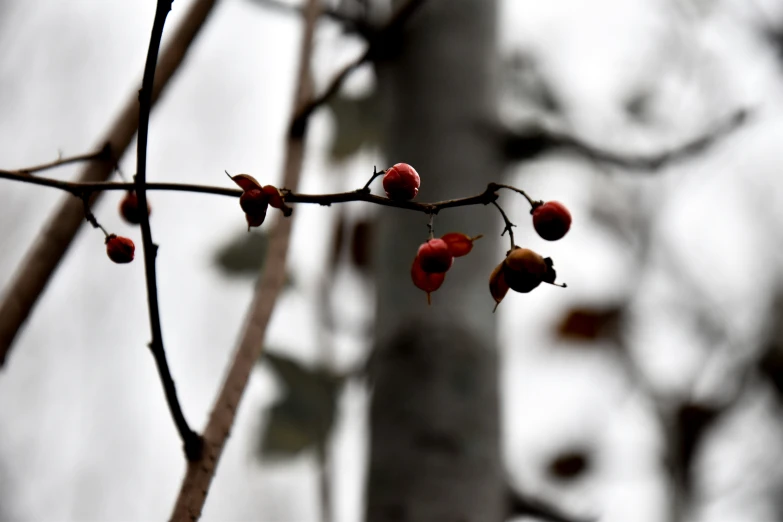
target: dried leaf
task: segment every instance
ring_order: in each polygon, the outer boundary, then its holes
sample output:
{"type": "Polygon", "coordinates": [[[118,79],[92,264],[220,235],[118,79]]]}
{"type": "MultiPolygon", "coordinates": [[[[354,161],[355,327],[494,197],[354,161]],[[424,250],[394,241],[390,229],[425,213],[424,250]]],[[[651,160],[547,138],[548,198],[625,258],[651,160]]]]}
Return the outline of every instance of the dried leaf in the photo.
{"type": "Polygon", "coordinates": [[[233,181],[241,188],[245,191],[255,189],[262,190],[262,185],[252,176],[248,174],[239,174],[231,177],[232,181],[233,181]]]}

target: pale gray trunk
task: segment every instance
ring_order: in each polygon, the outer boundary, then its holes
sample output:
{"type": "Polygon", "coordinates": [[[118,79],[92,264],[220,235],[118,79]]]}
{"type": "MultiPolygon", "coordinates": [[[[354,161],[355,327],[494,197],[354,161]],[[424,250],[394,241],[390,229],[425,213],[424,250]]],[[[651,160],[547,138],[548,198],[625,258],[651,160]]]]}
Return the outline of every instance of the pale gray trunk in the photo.
{"type": "MultiPolygon", "coordinates": [[[[433,294],[433,305],[428,308],[425,294],[412,285],[409,270],[419,244],[427,239],[427,216],[395,209],[383,210],[377,240],[377,345],[370,371],[373,387],[371,407],[371,448],[366,519],[373,522],[491,522],[505,519],[502,471],[500,460],[498,381],[494,304],[488,290],[488,277],[498,259],[499,220],[492,206],[444,210],[435,220],[436,235],[456,230],[471,235],[486,234],[470,255],[456,260],[442,288],[433,294]]],[[[384,106],[385,147],[388,163],[407,162],[416,168],[423,179],[418,201],[432,201],[476,194],[501,177],[501,164],[496,145],[485,129],[493,117],[496,8],[495,0],[428,0],[406,27],[401,54],[379,65],[379,87],[384,106]]]]}

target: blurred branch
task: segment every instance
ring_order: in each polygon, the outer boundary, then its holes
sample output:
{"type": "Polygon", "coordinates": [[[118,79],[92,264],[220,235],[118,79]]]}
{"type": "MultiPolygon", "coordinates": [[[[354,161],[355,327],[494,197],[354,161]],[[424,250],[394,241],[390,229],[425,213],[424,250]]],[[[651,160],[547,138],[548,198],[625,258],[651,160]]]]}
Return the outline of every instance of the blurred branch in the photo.
{"type": "MultiPolygon", "coordinates": [[[[234,422],[237,410],[252,371],[262,352],[266,329],[276,301],[285,281],[285,266],[292,225],[292,219],[280,219],[276,223],[270,237],[266,265],[259,279],[240,341],[227,375],[217,397],[204,432],[205,450],[199,461],[189,462],[171,518],[174,521],[193,521],[199,518],[219,460],[234,422]]],[[[320,0],[308,0],[305,10],[305,16],[294,100],[295,111],[311,97],[310,90],[312,82],[311,65],[315,27],[320,11],[320,0]]],[[[306,120],[301,127],[301,133],[289,134],[285,147],[284,174],[283,179],[286,186],[296,188],[301,173],[304,157],[306,130],[306,120]]]]}
{"type": "Polygon", "coordinates": [[[8,171],[0,169],[0,173],[22,176],[28,176],[38,172],[47,170],[75,163],[97,161],[110,161],[112,158],[111,147],[107,142],[99,151],[85,154],[68,157],[60,157],[54,161],[26,168],[8,171]]]}
{"type": "MultiPolygon", "coordinates": [[[[148,212],[139,212],[142,238],[150,324],[152,338],[149,347],[154,358],[169,409],[183,444],[186,457],[189,461],[196,461],[202,453],[202,438],[191,429],[184,416],[177,394],[175,384],[168,365],[163,340],[158,298],[156,271],[156,258],[158,245],[153,242],[148,212]]],[[[139,123],[137,143],[137,173],[135,177],[135,187],[139,208],[148,209],[146,193],[147,147],[154,80],[159,50],[166,19],[174,0],[158,0],[150,40],[139,98],[139,123]]]]}
{"type": "MultiPolygon", "coordinates": [[[[67,199],[58,208],[38,235],[37,239],[19,266],[0,304],[0,367],[4,364],[14,340],[83,222],[83,206],[81,200],[67,199]]],[[[181,64],[189,48],[217,0],[197,0],[192,5],[161,55],[152,94],[153,106],[181,64]]],[[[134,90],[132,95],[106,134],[99,142],[106,144],[112,155],[111,162],[96,162],[85,168],[78,177],[79,181],[85,183],[104,181],[111,175],[115,165],[132,140],[139,124],[138,93],[134,90]]],[[[94,205],[97,194],[91,200],[94,205]]]]}
{"type": "Polygon", "coordinates": [[[551,522],[594,522],[595,518],[579,518],[564,514],[561,510],[542,500],[523,495],[509,488],[508,496],[509,502],[509,517],[517,517],[522,516],[533,517],[551,522]]]}
{"type": "MultiPolygon", "coordinates": [[[[361,19],[352,17],[331,8],[321,6],[321,15],[330,19],[342,25],[347,32],[355,33],[365,38],[369,38],[376,30],[373,26],[361,19]]],[[[300,5],[294,4],[280,0],[252,0],[252,2],[264,7],[287,14],[304,15],[304,8],[300,5]]]]}
{"type": "Polygon", "coordinates": [[[376,31],[369,40],[369,45],[363,54],[345,66],[335,75],[322,93],[300,107],[291,123],[289,135],[295,135],[301,132],[301,127],[305,124],[312,113],[337,93],[345,80],[352,72],[366,62],[388,55],[390,51],[394,46],[399,44],[400,39],[396,38],[397,34],[408,20],[424,2],[424,0],[408,0],[395,11],[387,23],[376,31]]]}
{"type": "Polygon", "coordinates": [[[501,136],[501,142],[506,158],[512,161],[526,161],[557,149],[563,149],[574,152],[590,160],[631,170],[644,171],[655,171],[674,163],[685,160],[705,151],[747,121],[749,114],[747,110],[739,110],[713,129],[673,149],[653,154],[635,154],[606,150],[590,144],[575,136],[551,130],[539,124],[534,124],[515,132],[510,130],[501,136]]]}

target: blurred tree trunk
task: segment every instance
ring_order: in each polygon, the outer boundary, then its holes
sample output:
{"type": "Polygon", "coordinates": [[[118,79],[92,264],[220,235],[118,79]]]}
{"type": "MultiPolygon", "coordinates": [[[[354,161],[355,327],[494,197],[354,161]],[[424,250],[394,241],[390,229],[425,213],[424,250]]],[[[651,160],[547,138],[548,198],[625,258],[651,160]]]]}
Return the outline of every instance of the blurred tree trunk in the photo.
{"type": "MultiPolygon", "coordinates": [[[[503,477],[500,456],[498,377],[494,306],[488,290],[488,275],[498,262],[500,222],[493,207],[474,207],[446,210],[435,218],[436,236],[451,231],[486,235],[468,256],[456,260],[442,288],[433,294],[433,305],[428,308],[425,294],[412,285],[409,270],[419,244],[427,239],[427,215],[386,208],[381,213],[375,253],[378,296],[375,351],[369,371],[374,392],[371,403],[371,443],[366,516],[368,521],[443,522],[489,522],[505,520],[503,477]]],[[[383,127],[388,166],[401,161],[413,165],[423,178],[418,200],[431,201],[471,195],[483,191],[488,182],[501,179],[501,157],[485,125],[494,118],[494,101],[496,4],[494,0],[428,0],[409,22],[400,38],[401,52],[378,64],[379,88],[384,110],[383,127]]]]}

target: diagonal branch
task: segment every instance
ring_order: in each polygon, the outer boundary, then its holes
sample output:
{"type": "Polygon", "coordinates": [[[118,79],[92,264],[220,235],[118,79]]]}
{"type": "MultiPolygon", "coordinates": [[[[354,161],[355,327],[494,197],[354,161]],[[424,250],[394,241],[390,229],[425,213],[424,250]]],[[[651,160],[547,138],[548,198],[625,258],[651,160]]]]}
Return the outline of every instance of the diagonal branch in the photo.
{"type": "MultiPolygon", "coordinates": [[[[150,323],[152,339],[149,345],[163,386],[169,409],[183,443],[185,454],[189,461],[195,461],[200,457],[202,450],[202,441],[200,436],[190,428],[186,420],[177,396],[175,385],[168,365],[163,342],[158,297],[156,273],[156,257],[158,246],[153,242],[148,212],[139,212],[143,243],[144,259],[150,323]]],[[[146,162],[150,115],[152,107],[153,87],[158,55],[165,23],[168,13],[171,9],[173,0],[158,0],[145,66],[141,89],[139,93],[139,124],[137,144],[137,173],[135,177],[135,191],[137,195],[139,208],[148,209],[146,193],[146,162]]]]}
{"type": "MultiPolygon", "coordinates": [[[[261,353],[266,329],[277,298],[284,285],[286,259],[293,219],[279,219],[275,225],[270,236],[266,265],[259,280],[240,342],[222,387],[217,397],[204,432],[204,452],[199,460],[189,463],[171,517],[172,521],[195,521],[200,517],[207,494],[219,460],[234,422],[237,410],[253,368],[261,353]]],[[[310,96],[311,76],[311,62],[315,27],[319,13],[320,0],[308,0],[305,10],[304,25],[294,100],[294,110],[302,106],[310,96]]],[[[284,176],[284,185],[293,188],[297,186],[303,164],[307,124],[305,119],[300,123],[301,132],[289,134],[285,147],[284,176]]],[[[298,120],[294,115],[292,123],[298,120]]]]}
{"type": "Polygon", "coordinates": [[[655,171],[671,164],[691,158],[705,151],[743,124],[750,115],[746,110],[740,110],[707,132],[670,150],[644,155],[607,150],[591,144],[575,136],[551,130],[537,124],[516,132],[508,132],[500,137],[506,158],[512,161],[526,161],[555,150],[560,149],[574,152],[584,157],[597,162],[637,171],[655,171]]]}
{"type": "Polygon", "coordinates": [[[0,172],[29,176],[35,173],[75,163],[97,161],[111,161],[112,157],[111,148],[107,142],[99,151],[68,157],[60,157],[56,160],[46,163],[26,168],[9,171],[0,170],[0,172]]]}
{"type": "MultiPolygon", "coordinates": [[[[82,201],[69,198],[63,202],[50,219],[21,263],[0,304],[0,368],[4,364],[15,338],[69,247],[84,219],[82,201]]],[[[188,50],[217,0],[196,0],[193,4],[162,54],[159,63],[152,94],[153,105],[181,64],[188,50]]],[[[136,132],[139,121],[138,101],[135,91],[100,142],[111,151],[112,162],[98,162],[90,164],[79,175],[78,180],[85,183],[99,182],[108,179],[116,163],[128,147],[136,132]]]]}

